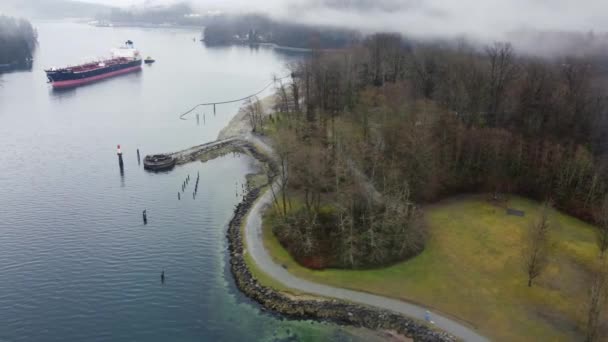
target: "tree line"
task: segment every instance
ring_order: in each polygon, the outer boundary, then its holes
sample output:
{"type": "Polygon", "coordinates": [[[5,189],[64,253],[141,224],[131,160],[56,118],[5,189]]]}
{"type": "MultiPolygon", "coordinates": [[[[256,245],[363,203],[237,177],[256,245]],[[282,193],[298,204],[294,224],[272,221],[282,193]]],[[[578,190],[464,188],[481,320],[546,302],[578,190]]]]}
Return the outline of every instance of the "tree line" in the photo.
{"type": "Polygon", "coordinates": [[[30,62],[37,43],[37,32],[27,20],[14,18],[0,15],[0,64],[5,64],[14,67],[22,66],[30,62]]]}
{"type": "Polygon", "coordinates": [[[244,14],[242,15],[225,15],[209,18],[205,24],[204,37],[207,44],[216,45],[240,42],[259,43],[271,43],[283,46],[299,48],[308,48],[313,44],[318,47],[326,49],[343,48],[360,39],[360,35],[357,31],[334,27],[324,27],[293,23],[275,20],[260,14],[244,14]]]}

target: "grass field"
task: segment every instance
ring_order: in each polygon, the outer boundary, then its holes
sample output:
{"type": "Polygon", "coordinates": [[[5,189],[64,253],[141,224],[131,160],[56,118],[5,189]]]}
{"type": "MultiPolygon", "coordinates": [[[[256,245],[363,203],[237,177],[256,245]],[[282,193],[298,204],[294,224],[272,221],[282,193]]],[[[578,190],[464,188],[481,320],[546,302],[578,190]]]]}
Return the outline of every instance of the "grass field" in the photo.
{"type": "MultiPolygon", "coordinates": [[[[539,203],[514,196],[507,203],[509,207],[525,211],[525,217],[508,216],[503,208],[493,205],[481,196],[468,196],[445,201],[426,208],[425,213],[429,228],[430,237],[424,252],[411,260],[382,269],[359,271],[335,270],[314,271],[300,267],[280,245],[266,223],[264,240],[269,251],[278,262],[287,266],[289,271],[298,276],[321,283],[379,294],[423,304],[469,323],[494,340],[505,341],[570,341],[583,339],[590,268],[598,256],[593,227],[571,217],[555,212],[552,217],[552,236],[553,246],[550,264],[532,288],[527,287],[522,257],[522,241],[524,232],[538,215],[539,203]]],[[[262,279],[268,286],[273,286],[273,280],[262,279]]]]}

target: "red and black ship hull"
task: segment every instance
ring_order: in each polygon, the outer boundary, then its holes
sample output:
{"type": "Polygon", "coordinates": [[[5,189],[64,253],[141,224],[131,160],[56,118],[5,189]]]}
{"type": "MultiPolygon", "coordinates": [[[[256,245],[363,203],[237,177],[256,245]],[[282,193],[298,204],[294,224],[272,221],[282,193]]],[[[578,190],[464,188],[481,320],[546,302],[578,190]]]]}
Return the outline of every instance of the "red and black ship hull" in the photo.
{"type": "Polygon", "coordinates": [[[142,63],[142,59],[131,59],[121,58],[98,63],[85,65],[74,67],[55,70],[46,70],[47,78],[54,88],[66,88],[73,87],[128,73],[134,72],[141,69],[142,63]]]}

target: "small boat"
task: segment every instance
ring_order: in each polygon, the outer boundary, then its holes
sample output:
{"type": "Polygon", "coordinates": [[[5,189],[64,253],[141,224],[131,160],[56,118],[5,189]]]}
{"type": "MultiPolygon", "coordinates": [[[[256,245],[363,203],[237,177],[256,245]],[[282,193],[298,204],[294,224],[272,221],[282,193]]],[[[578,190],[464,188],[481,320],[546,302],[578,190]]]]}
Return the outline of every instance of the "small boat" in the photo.
{"type": "Polygon", "coordinates": [[[170,155],[164,154],[160,154],[156,155],[149,155],[144,158],[144,169],[152,171],[158,171],[169,170],[173,168],[176,163],[176,159],[170,155]]]}
{"type": "Polygon", "coordinates": [[[145,64],[151,64],[155,62],[155,59],[151,58],[153,57],[148,56],[144,61],[145,64]]]}

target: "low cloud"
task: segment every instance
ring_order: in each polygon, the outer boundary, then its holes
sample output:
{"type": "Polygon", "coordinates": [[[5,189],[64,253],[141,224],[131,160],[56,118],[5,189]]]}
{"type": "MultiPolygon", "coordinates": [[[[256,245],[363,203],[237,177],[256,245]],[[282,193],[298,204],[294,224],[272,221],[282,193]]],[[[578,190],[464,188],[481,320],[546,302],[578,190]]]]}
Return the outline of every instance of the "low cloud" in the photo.
{"type": "Polygon", "coordinates": [[[608,0],[582,0],[578,1],[564,0],[430,0],[288,0],[284,1],[274,0],[257,1],[235,0],[218,1],[206,0],[194,0],[199,7],[216,8],[233,11],[248,12],[254,11],[268,13],[274,18],[304,23],[343,26],[369,31],[394,31],[418,37],[442,37],[465,36],[483,40],[504,38],[508,33],[524,30],[537,31],[572,31],[585,32],[590,31],[601,32],[608,31],[608,21],[604,18],[608,10],[608,0]]]}
{"type": "MultiPolygon", "coordinates": [[[[339,26],[361,30],[365,33],[383,31],[399,32],[417,38],[436,38],[467,37],[471,39],[485,41],[513,38],[513,32],[535,31],[558,32],[608,32],[608,21],[604,18],[608,10],[608,1],[604,0],[401,0],[211,0],[189,0],[202,10],[220,10],[232,12],[258,12],[265,13],[276,19],[300,23],[339,26]]],[[[165,4],[183,2],[183,0],[86,0],[116,5],[149,4],[165,4]]]]}

